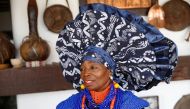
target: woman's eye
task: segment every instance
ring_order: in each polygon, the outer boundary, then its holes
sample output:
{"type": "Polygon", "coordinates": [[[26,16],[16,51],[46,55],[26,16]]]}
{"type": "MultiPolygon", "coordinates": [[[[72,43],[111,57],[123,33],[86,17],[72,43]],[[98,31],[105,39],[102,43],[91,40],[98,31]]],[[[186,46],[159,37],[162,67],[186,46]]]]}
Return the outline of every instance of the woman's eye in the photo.
{"type": "Polygon", "coordinates": [[[94,66],[91,66],[91,70],[94,70],[98,68],[94,66]]]}
{"type": "Polygon", "coordinates": [[[80,68],[80,71],[84,71],[84,68],[80,68]]]}

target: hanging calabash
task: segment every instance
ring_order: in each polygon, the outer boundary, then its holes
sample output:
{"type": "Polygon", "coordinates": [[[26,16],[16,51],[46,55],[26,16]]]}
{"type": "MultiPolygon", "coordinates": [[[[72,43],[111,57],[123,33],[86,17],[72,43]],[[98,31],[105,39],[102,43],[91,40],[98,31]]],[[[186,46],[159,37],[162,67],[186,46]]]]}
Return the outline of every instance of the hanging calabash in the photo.
{"type": "Polygon", "coordinates": [[[7,37],[9,37],[4,33],[0,32],[0,64],[4,64],[5,63],[15,56],[15,47],[10,41],[7,37]]]}
{"type": "Polygon", "coordinates": [[[29,36],[25,37],[21,46],[20,47],[20,53],[22,57],[25,61],[42,61],[47,59],[49,55],[50,51],[50,48],[47,42],[41,38],[39,37],[37,29],[37,16],[38,14],[36,1],[34,0],[29,0],[28,6],[28,10],[29,26],[29,36]]]}
{"type": "Polygon", "coordinates": [[[44,40],[39,37],[36,36],[38,35],[31,35],[27,37],[26,37],[23,42],[20,48],[20,53],[22,57],[25,61],[42,61],[47,59],[49,55],[50,49],[48,43],[44,40]]]}

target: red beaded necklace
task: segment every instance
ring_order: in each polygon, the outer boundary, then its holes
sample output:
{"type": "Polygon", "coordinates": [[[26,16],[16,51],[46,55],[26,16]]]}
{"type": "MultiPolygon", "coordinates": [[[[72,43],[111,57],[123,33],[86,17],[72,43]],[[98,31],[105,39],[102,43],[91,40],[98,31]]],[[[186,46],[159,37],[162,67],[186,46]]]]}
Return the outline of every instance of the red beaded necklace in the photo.
{"type": "Polygon", "coordinates": [[[100,92],[92,91],[90,91],[91,96],[95,103],[97,104],[101,104],[104,100],[108,94],[110,90],[110,86],[111,86],[110,84],[107,88],[100,92]]]}
{"type": "MultiPolygon", "coordinates": [[[[114,109],[115,102],[116,98],[116,95],[115,95],[110,104],[110,109],[114,109]]],[[[82,99],[82,106],[81,104],[82,109],[85,109],[85,104],[86,96],[84,95],[82,99]]]]}
{"type": "MultiPolygon", "coordinates": [[[[115,102],[116,98],[116,95],[115,95],[110,104],[110,109],[114,109],[115,102]]],[[[82,99],[82,104],[81,105],[82,109],[85,109],[85,104],[86,96],[84,95],[82,99]]],[[[110,86],[104,90],[103,95],[104,95],[106,96],[101,98],[105,98],[109,92],[110,88],[110,86]]],[[[115,88],[115,93],[118,91],[116,89],[119,87],[115,88]]],[[[100,104],[104,99],[100,99],[103,100],[101,102],[99,100],[98,103],[100,102],[100,104]]],[[[95,100],[93,96],[94,96],[94,95],[91,97],[95,100]]],[[[91,94],[93,94],[93,93],[91,90],[91,94]]],[[[100,96],[100,94],[97,95],[100,96]]],[[[115,84],[114,83],[114,85],[115,85],[115,84]]],[[[96,101],[96,103],[97,103],[97,102],[96,101]]]]}

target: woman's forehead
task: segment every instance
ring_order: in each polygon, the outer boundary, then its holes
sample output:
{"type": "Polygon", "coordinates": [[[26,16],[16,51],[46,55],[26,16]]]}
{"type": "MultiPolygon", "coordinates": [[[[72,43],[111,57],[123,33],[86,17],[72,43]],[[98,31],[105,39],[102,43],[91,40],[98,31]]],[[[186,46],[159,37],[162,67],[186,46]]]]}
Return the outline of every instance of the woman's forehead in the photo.
{"type": "Polygon", "coordinates": [[[81,67],[94,65],[99,66],[106,67],[101,63],[96,62],[92,61],[89,61],[88,60],[84,61],[81,65],[81,67]]]}
{"type": "Polygon", "coordinates": [[[82,65],[94,64],[97,65],[95,64],[99,65],[102,64],[97,62],[87,60],[83,62],[82,62],[81,66],[82,65]]]}

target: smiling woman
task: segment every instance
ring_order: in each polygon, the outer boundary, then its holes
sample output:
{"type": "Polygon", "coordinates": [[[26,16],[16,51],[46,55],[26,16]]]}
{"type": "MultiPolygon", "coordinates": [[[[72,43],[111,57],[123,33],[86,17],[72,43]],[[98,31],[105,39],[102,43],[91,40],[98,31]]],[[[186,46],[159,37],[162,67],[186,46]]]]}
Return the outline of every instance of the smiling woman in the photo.
{"type": "Polygon", "coordinates": [[[81,67],[81,78],[84,82],[85,87],[89,89],[89,90],[93,90],[98,92],[102,91],[108,87],[110,85],[111,81],[111,79],[109,77],[111,76],[111,72],[103,65],[98,63],[96,63],[92,61],[87,61],[83,62],[83,63],[81,67]]]}
{"type": "Polygon", "coordinates": [[[81,69],[81,80],[82,78],[84,84],[82,86],[82,93],[77,93],[79,94],[74,95],[67,100],[63,102],[60,103],[57,107],[57,109],[109,109],[136,109],[141,109],[144,107],[148,106],[148,102],[144,101],[144,100],[137,97],[130,92],[128,91],[123,91],[119,89],[119,85],[112,80],[112,74],[108,68],[101,63],[97,60],[96,62],[87,60],[84,60],[84,62],[82,62],[81,69]],[[132,105],[135,108],[131,108],[132,105]],[[79,99],[78,98],[78,97],[83,97],[79,99]],[[73,104],[77,104],[77,106],[75,105],[73,104]],[[132,101],[134,100],[135,102],[132,101]],[[132,102],[134,103],[129,103],[132,102]]]}
{"type": "Polygon", "coordinates": [[[57,105],[57,109],[141,109],[148,106],[148,102],[134,95],[129,90],[141,91],[142,90],[147,90],[158,84],[159,82],[164,81],[169,82],[173,71],[177,63],[177,49],[175,44],[169,39],[165,37],[154,27],[145,22],[141,17],[131,14],[130,12],[102,4],[90,4],[80,8],[80,14],[76,17],[74,21],[68,23],[59,35],[56,45],[56,49],[60,57],[64,77],[69,81],[73,83],[74,88],[78,89],[80,92],[74,95],[57,105]]]}

